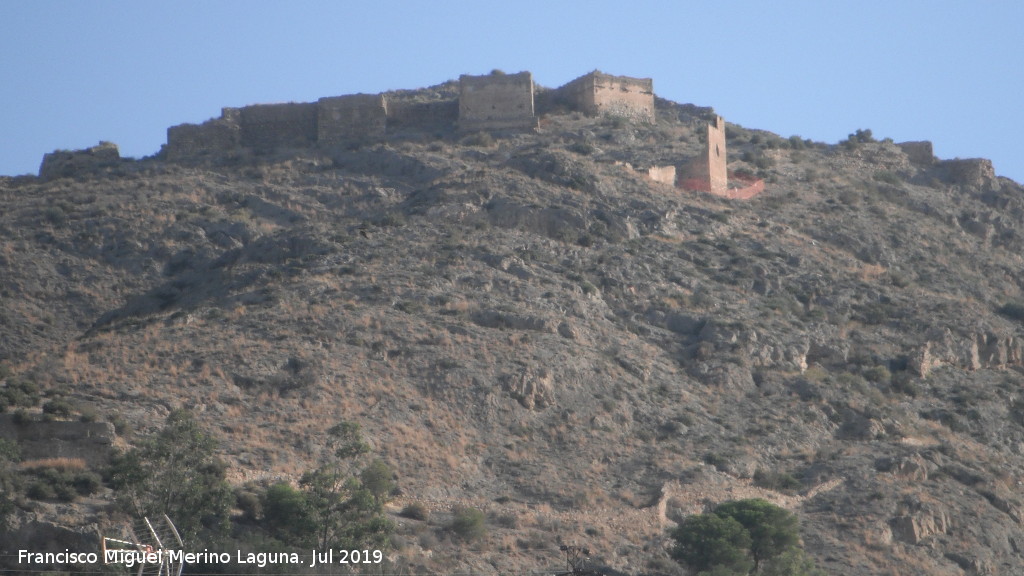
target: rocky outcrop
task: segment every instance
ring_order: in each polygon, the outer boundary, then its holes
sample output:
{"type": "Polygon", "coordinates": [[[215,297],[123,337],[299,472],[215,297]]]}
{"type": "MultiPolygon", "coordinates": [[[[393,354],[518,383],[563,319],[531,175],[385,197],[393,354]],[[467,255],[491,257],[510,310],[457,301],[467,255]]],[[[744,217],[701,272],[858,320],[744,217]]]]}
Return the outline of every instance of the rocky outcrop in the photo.
{"type": "Polygon", "coordinates": [[[917,544],[934,535],[946,533],[950,527],[950,520],[949,515],[945,508],[934,503],[915,500],[906,506],[907,510],[903,513],[894,517],[890,522],[894,538],[900,541],[912,544],[917,544]]]}
{"type": "Polygon", "coordinates": [[[503,378],[503,386],[507,393],[524,407],[531,410],[536,409],[541,409],[551,404],[553,400],[552,376],[545,368],[538,371],[530,369],[525,369],[518,373],[507,375],[503,378]]]}
{"type": "Polygon", "coordinates": [[[948,528],[948,517],[944,514],[937,515],[925,513],[921,514],[897,516],[891,522],[892,530],[895,538],[906,543],[917,544],[926,538],[935,534],[945,533],[948,528]]]}
{"type": "Polygon", "coordinates": [[[910,369],[921,377],[925,377],[936,368],[946,365],[972,370],[983,368],[993,368],[1000,369],[1024,365],[1024,341],[1017,335],[985,331],[975,333],[967,337],[956,336],[948,328],[930,331],[926,341],[909,355],[908,360],[910,369]]]}
{"type": "Polygon", "coordinates": [[[876,470],[890,473],[894,476],[901,479],[912,482],[922,482],[928,479],[930,470],[935,468],[917,452],[911,455],[899,457],[890,457],[879,459],[876,463],[876,470]]]}

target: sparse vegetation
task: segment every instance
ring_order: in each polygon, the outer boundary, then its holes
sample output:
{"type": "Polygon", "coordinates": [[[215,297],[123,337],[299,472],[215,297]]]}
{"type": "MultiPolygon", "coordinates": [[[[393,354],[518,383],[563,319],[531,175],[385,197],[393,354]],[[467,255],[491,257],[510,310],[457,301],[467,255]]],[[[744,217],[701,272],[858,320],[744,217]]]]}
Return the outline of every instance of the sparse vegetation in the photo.
{"type": "MultiPolygon", "coordinates": [[[[52,180],[0,178],[0,403],[2,436],[23,438],[17,456],[0,466],[0,511],[21,527],[28,521],[114,525],[143,511],[168,510],[193,541],[208,547],[269,550],[344,545],[386,546],[414,572],[473,571],[487,563],[500,572],[526,572],[557,561],[556,544],[580,539],[609,572],[647,570],[671,576],[689,571],[656,546],[659,503],[673,522],[710,501],[753,496],[799,503],[808,553],[792,548],[759,561],[759,574],[813,574],[813,557],[850,576],[957,569],[949,555],[971,550],[1008,574],[1021,572],[1022,560],[1002,546],[1016,531],[1014,479],[1022,473],[1022,331],[1020,254],[1024,251],[1024,188],[1003,178],[980,184],[941,161],[917,164],[863,129],[845,145],[829,146],[728,125],[730,167],[771,180],[761,197],[734,201],[652,185],[630,166],[684,166],[700,149],[700,129],[710,111],[659,100],[657,125],[544,110],[540,131],[463,134],[451,130],[455,83],[388,97],[398,115],[423,108],[441,120],[432,126],[396,125],[384,142],[315,150],[281,150],[189,165],[127,160],[120,175],[107,170],[52,180]],[[45,462],[47,445],[27,439],[40,430],[69,437],[109,418],[122,453],[102,486],[88,464],[45,462]],[[485,514],[466,539],[448,512],[457,503],[485,514]],[[896,516],[950,529],[912,544],[896,516]],[[164,417],[188,406],[193,427],[164,417]]],[[[711,572],[754,568],[753,543],[711,572]]],[[[92,463],[111,445],[79,441],[92,463]]]]}

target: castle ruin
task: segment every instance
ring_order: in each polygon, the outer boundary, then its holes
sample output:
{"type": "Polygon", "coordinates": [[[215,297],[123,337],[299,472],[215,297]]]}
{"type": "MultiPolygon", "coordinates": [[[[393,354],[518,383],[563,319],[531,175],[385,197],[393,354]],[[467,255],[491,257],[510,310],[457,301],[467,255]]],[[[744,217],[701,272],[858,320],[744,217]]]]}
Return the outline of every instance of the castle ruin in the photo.
{"type": "MultiPolygon", "coordinates": [[[[327,97],[308,103],[261,104],[222,109],[220,117],[198,124],[183,124],[168,128],[163,157],[169,162],[188,163],[225,160],[245,151],[261,154],[281,150],[318,148],[327,150],[343,146],[383,141],[406,134],[438,133],[455,130],[461,133],[480,131],[535,130],[540,126],[535,106],[535,86],[530,71],[508,74],[496,71],[486,75],[461,75],[457,87],[451,82],[425,95],[420,91],[398,91],[379,94],[357,94],[327,97]]],[[[653,79],[608,75],[595,70],[547,93],[558,105],[592,116],[612,116],[650,124],[655,120],[653,79]]],[[[729,188],[724,120],[718,116],[705,128],[704,149],[698,157],[674,166],[651,166],[643,172],[651,181],[732,198],[749,198],[763,190],[763,182],[736,181],[741,187],[729,188]]],[[[39,175],[52,178],[73,173],[79,164],[107,163],[118,158],[113,144],[77,152],[58,152],[46,156],[39,175]]],[[[905,152],[921,161],[930,156],[930,147],[907,142],[905,152]]]]}

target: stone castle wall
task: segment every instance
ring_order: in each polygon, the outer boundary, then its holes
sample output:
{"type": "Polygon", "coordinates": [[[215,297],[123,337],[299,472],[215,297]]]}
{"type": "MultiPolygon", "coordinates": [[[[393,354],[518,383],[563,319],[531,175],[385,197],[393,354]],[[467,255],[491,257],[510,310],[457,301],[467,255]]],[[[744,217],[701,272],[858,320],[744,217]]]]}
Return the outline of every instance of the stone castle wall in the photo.
{"type": "Polygon", "coordinates": [[[653,80],[649,78],[635,78],[623,76],[615,76],[595,71],[578,78],[558,89],[563,99],[578,109],[589,115],[609,115],[625,117],[640,121],[653,122],[655,117],[653,80]]]}
{"type": "Polygon", "coordinates": [[[246,106],[238,110],[242,145],[260,151],[264,151],[280,148],[296,148],[309,147],[317,143],[318,109],[317,103],[285,103],[246,106]]]}
{"type": "Polygon", "coordinates": [[[84,422],[62,421],[36,422],[37,421],[19,422],[13,414],[0,414],[0,437],[17,443],[24,460],[52,458],[81,458],[91,467],[100,467],[109,463],[115,435],[114,425],[106,422],[84,422]]]}
{"type": "Polygon", "coordinates": [[[455,125],[458,121],[459,107],[457,100],[444,100],[424,102],[420,102],[405,100],[389,100],[387,104],[387,133],[396,133],[408,130],[419,131],[432,131],[443,130],[455,125]]]}
{"type": "Polygon", "coordinates": [[[483,76],[460,75],[460,89],[458,126],[460,131],[488,130],[493,129],[522,129],[535,128],[538,124],[534,109],[534,86],[531,72],[521,72],[517,74],[494,74],[483,76]]]}
{"type": "Polygon", "coordinates": [[[322,98],[318,100],[316,141],[321,144],[329,146],[348,141],[377,141],[385,139],[387,124],[387,103],[383,95],[356,94],[343,96],[322,98]]]}
{"type": "Polygon", "coordinates": [[[236,148],[241,145],[241,134],[237,108],[224,108],[221,117],[209,120],[201,124],[184,124],[167,128],[167,144],[165,148],[166,158],[170,161],[179,161],[214,156],[236,148]]]}

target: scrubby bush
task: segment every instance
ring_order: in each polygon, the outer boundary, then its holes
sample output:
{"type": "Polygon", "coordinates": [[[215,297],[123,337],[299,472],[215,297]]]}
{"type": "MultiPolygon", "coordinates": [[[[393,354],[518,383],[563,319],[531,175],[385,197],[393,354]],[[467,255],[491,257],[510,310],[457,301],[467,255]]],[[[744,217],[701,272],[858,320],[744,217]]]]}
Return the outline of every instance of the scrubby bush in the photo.
{"type": "Polygon", "coordinates": [[[450,528],[457,536],[465,540],[470,541],[481,540],[486,536],[487,532],[484,513],[476,508],[464,506],[456,506],[453,510],[453,517],[450,528]]]}
{"type": "Polygon", "coordinates": [[[870,129],[858,129],[853,133],[848,135],[848,138],[840,143],[843,147],[851,150],[856,148],[862,144],[876,142],[870,129]]]}
{"type": "Polygon", "coordinates": [[[759,468],[754,472],[753,479],[755,485],[775,491],[794,492],[799,490],[804,486],[799,480],[787,472],[769,471],[759,468]]]}
{"type": "Polygon", "coordinates": [[[42,409],[43,413],[62,418],[69,418],[74,410],[71,405],[66,399],[52,399],[43,404],[42,409]]]}
{"type": "Polygon", "coordinates": [[[418,502],[412,502],[405,506],[400,513],[401,516],[415,520],[426,521],[429,519],[430,511],[426,505],[418,502]]]}

